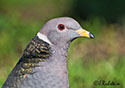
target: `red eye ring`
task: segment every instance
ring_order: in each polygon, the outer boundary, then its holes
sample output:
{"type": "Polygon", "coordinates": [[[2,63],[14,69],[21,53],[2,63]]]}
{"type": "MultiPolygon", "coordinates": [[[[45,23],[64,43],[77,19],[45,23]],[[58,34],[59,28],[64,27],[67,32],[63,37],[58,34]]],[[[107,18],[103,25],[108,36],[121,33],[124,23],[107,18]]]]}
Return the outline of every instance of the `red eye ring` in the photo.
{"type": "Polygon", "coordinates": [[[61,31],[65,29],[65,26],[63,24],[59,24],[58,27],[59,30],[61,31]]]}

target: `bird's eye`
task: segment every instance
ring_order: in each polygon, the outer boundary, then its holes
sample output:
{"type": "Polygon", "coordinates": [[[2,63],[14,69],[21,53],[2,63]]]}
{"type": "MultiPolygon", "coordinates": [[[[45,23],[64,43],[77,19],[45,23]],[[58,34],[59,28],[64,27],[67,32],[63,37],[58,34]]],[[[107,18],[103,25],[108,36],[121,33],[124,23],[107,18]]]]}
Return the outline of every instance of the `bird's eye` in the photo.
{"type": "Polygon", "coordinates": [[[65,29],[65,26],[63,24],[59,24],[58,27],[59,30],[61,31],[65,29]]]}

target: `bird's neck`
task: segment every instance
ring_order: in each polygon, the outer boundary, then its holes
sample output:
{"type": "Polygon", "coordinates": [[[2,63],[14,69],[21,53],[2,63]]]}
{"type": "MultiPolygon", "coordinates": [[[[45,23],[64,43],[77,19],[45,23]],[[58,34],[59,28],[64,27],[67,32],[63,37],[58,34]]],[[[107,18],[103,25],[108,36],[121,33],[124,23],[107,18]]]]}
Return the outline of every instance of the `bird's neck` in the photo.
{"type": "MultiPolygon", "coordinates": [[[[69,88],[69,81],[68,77],[67,62],[67,50],[69,46],[69,44],[68,44],[64,46],[58,45],[60,46],[56,45],[57,46],[52,45],[51,47],[52,53],[50,57],[48,58],[47,62],[43,63],[44,62],[39,63],[41,64],[41,67],[39,67],[39,71],[38,74],[41,75],[43,74],[44,71],[46,76],[47,74],[49,77],[45,79],[52,80],[53,80],[53,84],[57,85],[55,86],[60,86],[58,87],[53,87],[56,88],[69,88]]],[[[40,77],[43,77],[41,76],[38,77],[41,79],[40,77]]]]}
{"type": "Polygon", "coordinates": [[[52,56],[51,54],[50,58],[52,62],[51,61],[51,66],[53,70],[52,73],[54,73],[54,76],[55,74],[58,79],[59,77],[61,81],[62,79],[62,84],[63,82],[65,87],[63,88],[69,88],[69,80],[68,76],[67,61],[67,54],[68,48],[70,43],[68,43],[64,44],[57,45],[53,46],[55,45],[51,46],[52,52],[52,56]]]}
{"type": "Polygon", "coordinates": [[[58,61],[66,60],[67,58],[67,54],[68,48],[70,44],[71,43],[61,43],[57,45],[52,45],[51,47],[52,51],[52,55],[54,55],[55,56],[56,54],[56,58],[54,59],[58,61]],[[61,57],[58,57],[59,56],[61,57]]]}
{"type": "Polygon", "coordinates": [[[37,84],[38,86],[39,84],[39,88],[40,88],[40,86],[43,86],[46,88],[69,88],[69,81],[68,77],[67,64],[67,51],[69,44],[68,44],[64,46],[60,45],[53,45],[49,46],[51,47],[51,54],[48,58],[47,61],[43,62],[39,62],[39,67],[32,68],[34,69],[32,70],[36,73],[33,74],[31,80],[32,78],[31,83],[35,85],[37,84]],[[35,84],[33,83],[37,83],[35,84]],[[37,80],[34,80],[35,79],[37,80]]]}

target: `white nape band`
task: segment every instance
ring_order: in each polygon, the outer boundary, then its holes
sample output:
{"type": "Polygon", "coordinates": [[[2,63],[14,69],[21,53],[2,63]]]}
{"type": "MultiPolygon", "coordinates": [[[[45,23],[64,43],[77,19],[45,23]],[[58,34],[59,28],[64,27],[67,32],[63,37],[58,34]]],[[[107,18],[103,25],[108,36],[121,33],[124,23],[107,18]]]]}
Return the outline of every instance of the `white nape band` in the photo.
{"type": "Polygon", "coordinates": [[[52,44],[47,37],[39,32],[37,34],[38,38],[50,44],[51,46],[52,44]]]}

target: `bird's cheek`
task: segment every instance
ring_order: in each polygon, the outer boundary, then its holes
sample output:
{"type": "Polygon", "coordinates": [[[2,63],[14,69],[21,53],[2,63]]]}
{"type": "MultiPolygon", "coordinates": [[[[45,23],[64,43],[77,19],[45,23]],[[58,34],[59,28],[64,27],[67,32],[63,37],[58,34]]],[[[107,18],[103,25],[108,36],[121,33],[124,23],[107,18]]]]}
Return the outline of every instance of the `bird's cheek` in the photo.
{"type": "Polygon", "coordinates": [[[61,39],[61,34],[55,31],[51,31],[48,35],[48,39],[50,40],[52,44],[56,45],[61,39]]]}
{"type": "Polygon", "coordinates": [[[70,32],[69,30],[68,36],[69,34],[69,39],[72,40],[73,40],[79,37],[80,35],[79,34],[72,30],[70,32]]]}

